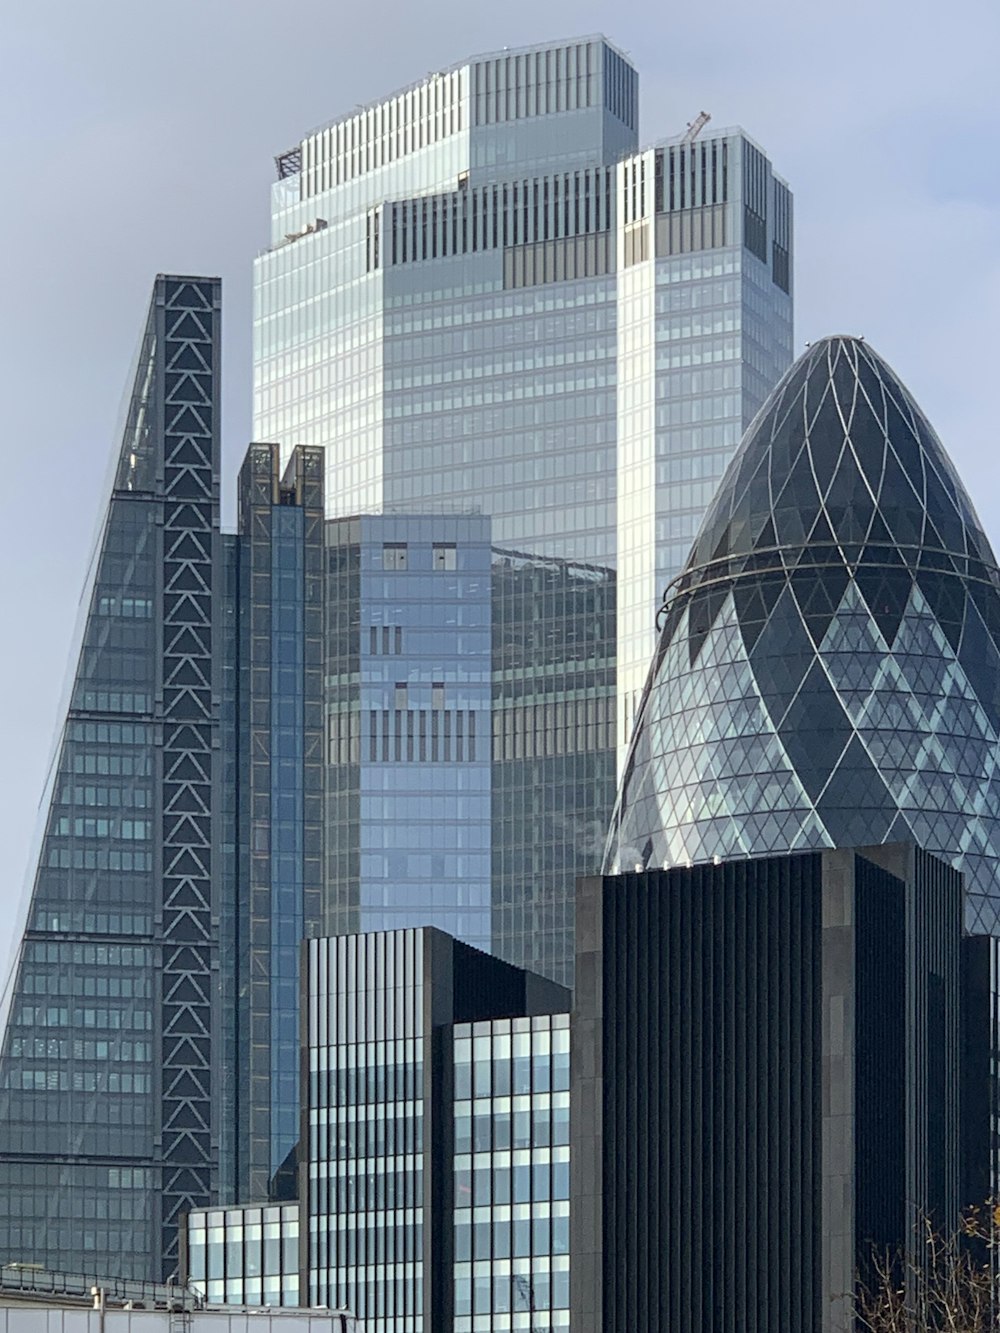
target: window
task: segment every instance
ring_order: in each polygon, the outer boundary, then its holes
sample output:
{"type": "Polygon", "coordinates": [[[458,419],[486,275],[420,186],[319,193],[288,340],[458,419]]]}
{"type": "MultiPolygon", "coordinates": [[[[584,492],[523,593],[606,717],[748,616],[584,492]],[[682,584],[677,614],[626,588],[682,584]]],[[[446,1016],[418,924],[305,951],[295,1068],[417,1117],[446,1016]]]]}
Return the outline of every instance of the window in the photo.
{"type": "Polygon", "coordinates": [[[383,548],[383,568],[387,570],[407,570],[407,543],[384,543],[383,548]]]}
{"type": "Polygon", "coordinates": [[[434,543],[432,550],[432,569],[437,570],[456,570],[457,550],[455,543],[434,543]]]}

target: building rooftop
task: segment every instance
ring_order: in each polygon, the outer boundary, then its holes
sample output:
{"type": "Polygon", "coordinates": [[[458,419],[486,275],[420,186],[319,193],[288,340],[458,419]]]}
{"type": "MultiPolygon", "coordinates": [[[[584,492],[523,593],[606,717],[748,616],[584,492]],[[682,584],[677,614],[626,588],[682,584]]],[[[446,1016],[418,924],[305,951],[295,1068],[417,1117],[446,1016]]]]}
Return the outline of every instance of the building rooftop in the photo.
{"type": "Polygon", "coordinates": [[[301,165],[301,143],[324,131],[392,101],[436,79],[483,61],[556,49],[599,41],[635,70],[630,56],[599,32],[513,47],[508,47],[467,56],[439,69],[428,71],[424,76],[390,92],[356,106],[308,130],[297,145],[275,156],[279,179],[298,171],[301,165]]]}
{"type": "Polygon", "coordinates": [[[184,1286],[105,1277],[48,1270],[33,1264],[16,1262],[0,1265],[0,1305],[21,1304],[40,1304],[62,1308],[91,1307],[103,1297],[102,1308],[116,1308],[179,1311],[191,1311],[204,1308],[205,1303],[200,1294],[184,1286]]]}

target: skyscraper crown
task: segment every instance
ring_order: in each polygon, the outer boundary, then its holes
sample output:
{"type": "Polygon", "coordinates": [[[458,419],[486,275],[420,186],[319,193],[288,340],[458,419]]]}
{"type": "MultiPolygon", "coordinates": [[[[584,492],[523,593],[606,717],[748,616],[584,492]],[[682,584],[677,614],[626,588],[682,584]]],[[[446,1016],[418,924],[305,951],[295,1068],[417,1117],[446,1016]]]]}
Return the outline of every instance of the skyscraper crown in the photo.
{"type": "Polygon", "coordinates": [[[812,345],[786,374],[747,433],[720,486],[693,547],[681,587],[712,579],[717,561],[777,550],[797,564],[808,546],[813,552],[837,545],[845,556],[887,558],[914,570],[935,566],[932,551],[949,554],[941,567],[966,571],[966,559],[993,568],[995,559],[968,496],[940,442],[920,409],[889,366],[860,337],[832,336],[812,345]]]}

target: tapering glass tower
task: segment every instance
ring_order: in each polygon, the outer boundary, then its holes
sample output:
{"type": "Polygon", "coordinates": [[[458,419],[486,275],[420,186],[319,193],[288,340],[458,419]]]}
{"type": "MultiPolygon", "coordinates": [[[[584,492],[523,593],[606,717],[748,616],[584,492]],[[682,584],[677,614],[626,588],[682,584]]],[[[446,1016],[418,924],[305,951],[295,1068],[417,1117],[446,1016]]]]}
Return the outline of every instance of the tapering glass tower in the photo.
{"type": "Polygon", "coordinates": [[[159,277],[154,289],[107,512],[94,562],[81,649],[54,771],[47,818],[0,1056],[0,1259],[103,1276],[163,1279],[176,1267],[178,1223],[187,1209],[210,1200],[216,1180],[212,1100],[214,983],[213,812],[217,775],[217,696],[213,660],[218,523],[219,282],[207,278],[159,277]]]}
{"type": "Polygon", "coordinates": [[[971,502],[927,419],[892,370],[862,339],[833,336],[813,345],[783,379],[747,434],[713,502],[682,574],[665,592],[658,649],[648,679],[609,837],[605,865],[623,870],[807,848],[875,844],[909,839],[959,866],[967,876],[967,925],[974,931],[997,932],[1000,912],[1000,573],[971,502]]]}

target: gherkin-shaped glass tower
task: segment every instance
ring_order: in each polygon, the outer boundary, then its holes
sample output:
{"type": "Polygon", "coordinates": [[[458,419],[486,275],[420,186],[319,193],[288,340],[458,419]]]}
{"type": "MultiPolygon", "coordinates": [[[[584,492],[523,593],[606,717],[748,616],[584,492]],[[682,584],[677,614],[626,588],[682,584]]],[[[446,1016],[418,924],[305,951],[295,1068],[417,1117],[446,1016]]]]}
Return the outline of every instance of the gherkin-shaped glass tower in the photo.
{"type": "Polygon", "coordinates": [[[826,846],[855,846],[910,839],[956,863],[966,873],[968,928],[995,933],[1000,922],[1000,574],[973,507],[933,429],[890,367],[862,340],[836,335],[813,345],[786,374],[746,434],[703,523],[683,572],[667,590],[659,621],[661,630],[619,792],[605,856],[605,871],[826,846]]]}

